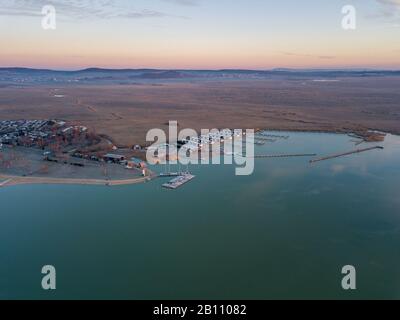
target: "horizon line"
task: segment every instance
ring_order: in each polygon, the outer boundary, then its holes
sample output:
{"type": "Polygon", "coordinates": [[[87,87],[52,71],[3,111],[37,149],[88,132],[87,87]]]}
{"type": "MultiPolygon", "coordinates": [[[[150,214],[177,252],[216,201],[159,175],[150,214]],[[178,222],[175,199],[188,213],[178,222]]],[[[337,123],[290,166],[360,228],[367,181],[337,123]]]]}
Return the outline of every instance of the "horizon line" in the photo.
{"type": "Polygon", "coordinates": [[[205,68],[201,69],[193,68],[160,68],[156,67],[152,68],[146,67],[140,67],[132,68],[134,67],[120,68],[96,67],[87,67],[78,69],[46,68],[35,67],[7,66],[0,66],[0,70],[11,69],[15,69],[41,71],[64,72],[79,72],[93,70],[116,71],[136,71],[140,70],[163,71],[211,71],[215,72],[228,71],[248,71],[257,72],[280,71],[371,71],[369,72],[378,71],[400,71],[400,69],[391,68],[349,67],[325,68],[300,68],[280,67],[265,69],[237,68],[205,68]]]}

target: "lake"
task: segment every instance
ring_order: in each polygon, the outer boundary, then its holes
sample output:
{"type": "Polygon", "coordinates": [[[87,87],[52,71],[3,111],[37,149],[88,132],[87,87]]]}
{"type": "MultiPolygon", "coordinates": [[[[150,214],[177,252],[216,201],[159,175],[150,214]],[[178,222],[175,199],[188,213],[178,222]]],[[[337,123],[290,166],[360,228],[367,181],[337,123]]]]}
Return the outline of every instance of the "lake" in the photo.
{"type": "MultiPolygon", "coordinates": [[[[365,299],[400,299],[400,137],[389,135],[382,144],[386,148],[312,164],[308,163],[309,158],[257,159],[254,175],[235,177],[234,166],[228,165],[191,167],[195,179],[176,191],[166,190],[161,185],[168,180],[159,179],[146,184],[114,187],[55,185],[16,186],[0,188],[0,299],[240,299],[365,299]],[[57,271],[57,290],[45,292],[41,287],[41,268],[45,265],[54,265],[57,271]],[[357,268],[357,291],[344,291],[341,286],[342,268],[347,264],[357,268]]],[[[355,147],[353,138],[346,135],[289,132],[289,139],[256,147],[256,154],[304,153],[331,154],[375,145],[365,144],[355,147]]]]}

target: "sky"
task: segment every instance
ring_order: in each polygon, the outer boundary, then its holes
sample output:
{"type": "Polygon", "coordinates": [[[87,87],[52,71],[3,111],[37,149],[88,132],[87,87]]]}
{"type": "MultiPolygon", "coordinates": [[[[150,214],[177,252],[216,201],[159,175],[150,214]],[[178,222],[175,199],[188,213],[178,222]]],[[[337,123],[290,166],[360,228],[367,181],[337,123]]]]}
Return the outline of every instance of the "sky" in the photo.
{"type": "Polygon", "coordinates": [[[400,69],[400,0],[200,0],[4,0],[0,0],[0,67],[28,67],[70,70],[91,67],[118,68],[209,69],[334,68],[369,68],[400,69]],[[43,5],[53,5],[56,10],[56,30],[46,30],[42,28],[42,9],[43,5]],[[351,4],[356,10],[356,30],[345,30],[342,26],[342,7],[351,4]]]}

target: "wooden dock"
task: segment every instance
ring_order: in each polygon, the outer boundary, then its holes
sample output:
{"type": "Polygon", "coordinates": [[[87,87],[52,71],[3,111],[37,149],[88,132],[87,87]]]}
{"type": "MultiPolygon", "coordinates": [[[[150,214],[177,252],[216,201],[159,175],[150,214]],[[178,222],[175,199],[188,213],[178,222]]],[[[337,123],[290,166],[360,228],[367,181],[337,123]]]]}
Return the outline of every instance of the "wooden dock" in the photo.
{"type": "Polygon", "coordinates": [[[318,154],[278,154],[276,155],[256,155],[252,157],[255,158],[283,158],[300,157],[313,157],[317,155],[318,154]]]}
{"type": "Polygon", "coordinates": [[[313,163],[328,160],[341,157],[360,153],[377,149],[384,149],[384,147],[380,146],[375,146],[373,147],[366,148],[362,149],[359,149],[343,153],[337,154],[332,155],[316,159],[312,160],[310,160],[310,163],[313,163]]]}
{"type": "Polygon", "coordinates": [[[278,139],[273,139],[262,136],[256,136],[255,135],[254,140],[269,142],[276,142],[277,140],[278,139]]]}
{"type": "Polygon", "coordinates": [[[1,182],[0,183],[0,187],[6,186],[7,184],[13,180],[14,179],[8,179],[6,180],[5,180],[1,182]]]}
{"type": "Polygon", "coordinates": [[[274,138],[279,139],[285,139],[285,140],[289,139],[289,136],[278,135],[267,133],[269,132],[262,131],[261,132],[257,132],[256,135],[260,135],[264,137],[274,138]]]}
{"type": "Polygon", "coordinates": [[[182,186],[195,178],[195,176],[190,174],[184,174],[186,175],[179,176],[173,179],[169,182],[162,185],[165,188],[174,190],[182,186]]]}
{"type": "Polygon", "coordinates": [[[166,172],[168,173],[163,172],[165,173],[160,173],[159,176],[160,178],[175,177],[183,176],[190,173],[186,172],[166,172]]]}

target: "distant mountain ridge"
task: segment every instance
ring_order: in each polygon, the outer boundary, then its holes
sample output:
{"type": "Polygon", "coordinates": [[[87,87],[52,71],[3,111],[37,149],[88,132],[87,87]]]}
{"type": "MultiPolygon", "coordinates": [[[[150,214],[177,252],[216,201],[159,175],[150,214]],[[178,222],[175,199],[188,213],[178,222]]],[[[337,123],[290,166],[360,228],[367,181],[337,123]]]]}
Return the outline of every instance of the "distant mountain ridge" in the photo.
{"type": "Polygon", "coordinates": [[[277,68],[260,70],[254,69],[170,69],[148,68],[125,68],[121,69],[117,68],[103,68],[95,67],[73,70],[44,69],[40,68],[17,67],[0,67],[0,71],[27,72],[60,72],[71,73],[94,72],[167,72],[217,72],[247,72],[251,73],[274,72],[400,72],[400,70],[394,69],[381,69],[359,68],[298,68],[300,69],[292,68],[277,68]]]}
{"type": "Polygon", "coordinates": [[[353,77],[371,77],[400,76],[400,70],[348,69],[294,69],[280,68],[268,70],[224,69],[219,70],[179,69],[151,69],[147,68],[133,69],[123,69],[89,68],[78,70],[62,70],[40,69],[17,67],[7,67],[5,68],[0,68],[0,83],[5,84],[23,84],[71,83],[108,83],[127,84],[135,82],[174,81],[218,79],[222,80],[237,79],[272,79],[276,78],[285,79],[329,79],[353,77]]]}

